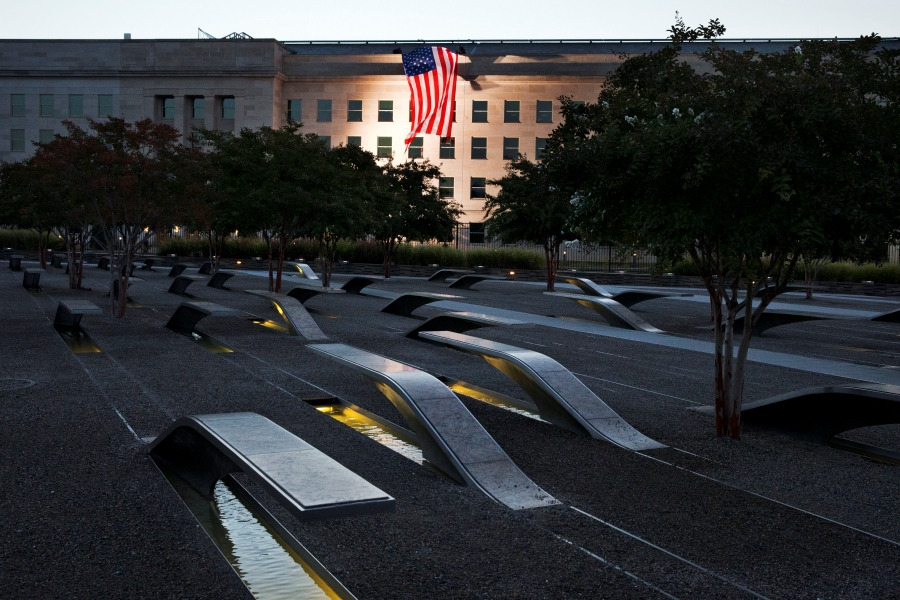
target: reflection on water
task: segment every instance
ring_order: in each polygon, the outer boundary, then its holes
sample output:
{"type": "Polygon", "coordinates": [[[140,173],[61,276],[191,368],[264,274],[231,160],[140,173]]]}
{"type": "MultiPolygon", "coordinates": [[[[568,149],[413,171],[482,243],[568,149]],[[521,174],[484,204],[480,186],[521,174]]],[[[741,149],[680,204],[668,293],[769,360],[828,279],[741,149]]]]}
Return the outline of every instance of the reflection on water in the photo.
{"type": "Polygon", "coordinates": [[[201,525],[253,594],[263,600],[340,600],[340,598],[263,519],[222,481],[217,482],[214,502],[207,500],[173,472],[163,468],[163,472],[201,525]]]}
{"type": "Polygon", "coordinates": [[[96,344],[88,335],[85,331],[79,328],[71,328],[57,327],[56,329],[62,338],[66,343],[72,352],[77,354],[84,353],[98,353],[102,352],[96,344]]]}
{"type": "Polygon", "coordinates": [[[536,410],[533,411],[503,400],[492,394],[488,393],[483,389],[468,385],[463,382],[455,382],[447,384],[450,389],[456,393],[478,400],[517,414],[540,421],[543,421],[536,410]]]}
{"type": "Polygon", "coordinates": [[[409,459],[423,465],[424,460],[421,449],[417,446],[403,439],[397,435],[387,430],[385,426],[357,411],[343,405],[322,405],[315,408],[383,445],[409,459]]]}
{"type": "Polygon", "coordinates": [[[232,353],[233,350],[210,337],[194,330],[191,334],[191,339],[206,349],[214,353],[232,353]]]}

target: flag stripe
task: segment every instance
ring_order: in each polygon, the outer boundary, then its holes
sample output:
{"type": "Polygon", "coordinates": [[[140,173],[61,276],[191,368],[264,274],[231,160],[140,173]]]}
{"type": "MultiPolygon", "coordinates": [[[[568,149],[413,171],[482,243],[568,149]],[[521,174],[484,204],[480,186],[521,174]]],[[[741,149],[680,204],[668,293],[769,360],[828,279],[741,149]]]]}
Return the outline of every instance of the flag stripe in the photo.
{"type": "Polygon", "coordinates": [[[407,148],[419,133],[437,134],[443,137],[451,137],[458,61],[458,55],[442,47],[424,47],[403,56],[403,63],[411,93],[412,116],[411,129],[405,140],[407,148]]]}

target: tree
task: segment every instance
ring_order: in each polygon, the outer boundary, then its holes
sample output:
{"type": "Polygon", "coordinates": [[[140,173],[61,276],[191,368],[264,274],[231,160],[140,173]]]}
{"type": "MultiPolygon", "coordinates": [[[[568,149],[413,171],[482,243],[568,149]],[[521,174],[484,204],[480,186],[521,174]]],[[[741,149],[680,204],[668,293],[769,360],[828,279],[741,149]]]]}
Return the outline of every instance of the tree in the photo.
{"type": "Polygon", "coordinates": [[[202,130],[202,136],[213,149],[213,163],[216,169],[215,185],[222,194],[220,203],[215,206],[216,216],[229,226],[240,224],[240,229],[262,232],[269,249],[269,290],[279,292],[281,288],[285,252],[289,242],[299,236],[308,226],[313,213],[313,206],[320,204],[319,200],[330,188],[331,168],[327,159],[329,150],[315,134],[299,135],[301,124],[292,122],[279,129],[264,126],[257,130],[242,129],[238,137],[230,133],[202,130]]]}
{"type": "Polygon", "coordinates": [[[690,64],[679,55],[683,41],[718,37],[725,29],[716,21],[694,30],[679,22],[671,29],[672,43],[658,52],[628,59],[613,74],[594,105],[564,107],[566,121],[555,130],[548,144],[551,165],[567,176],[582,239],[626,239],[652,248],[660,257],[674,259],[689,255],[697,267],[708,292],[715,326],[715,394],[716,434],[740,437],[745,366],[754,324],[775,296],[783,291],[793,276],[801,251],[841,259],[881,249],[898,238],[900,186],[898,149],[898,53],[878,48],[879,38],[873,35],[850,42],[810,41],[782,53],[765,54],[727,50],[713,43],[690,64]],[[734,321],[742,311],[747,324],[735,349],[734,321]]]}
{"type": "Polygon", "coordinates": [[[386,192],[383,171],[378,165],[373,154],[359,147],[342,145],[327,151],[327,159],[321,170],[322,192],[315,196],[308,219],[303,229],[306,235],[319,241],[323,287],[329,287],[339,242],[344,239],[356,240],[365,236],[372,221],[373,205],[377,196],[386,192]]]}
{"type": "Polygon", "coordinates": [[[56,216],[56,207],[45,183],[41,179],[41,175],[31,159],[20,162],[3,163],[0,173],[0,196],[4,207],[1,212],[6,213],[5,222],[15,223],[18,227],[35,231],[38,235],[38,255],[41,268],[46,268],[46,252],[56,216]]]}
{"type": "Polygon", "coordinates": [[[505,177],[489,181],[491,185],[501,186],[497,196],[488,196],[484,206],[487,216],[485,226],[490,236],[500,239],[504,243],[529,242],[543,246],[546,265],[547,291],[554,291],[559,252],[562,241],[576,237],[571,227],[573,208],[572,199],[566,188],[554,183],[552,178],[556,172],[540,162],[531,162],[521,155],[507,164],[505,177]]]}
{"type": "Polygon", "coordinates": [[[374,195],[371,234],[378,242],[383,252],[385,277],[390,278],[390,269],[397,246],[402,242],[451,241],[453,237],[453,228],[462,213],[460,206],[449,199],[441,198],[435,183],[441,175],[440,169],[426,160],[420,162],[411,160],[397,165],[389,161],[384,170],[386,180],[380,193],[374,195]]]}

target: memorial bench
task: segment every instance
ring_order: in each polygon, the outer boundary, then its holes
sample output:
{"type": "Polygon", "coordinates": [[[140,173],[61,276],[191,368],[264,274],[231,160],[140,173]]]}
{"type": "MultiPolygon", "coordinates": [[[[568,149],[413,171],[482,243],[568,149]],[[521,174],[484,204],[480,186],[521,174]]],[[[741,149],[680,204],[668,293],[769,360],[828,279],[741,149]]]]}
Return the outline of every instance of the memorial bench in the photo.
{"type": "Polygon", "coordinates": [[[449,331],[420,332],[420,338],[440,343],[479,356],[512,380],[527,393],[537,407],[541,418],[562,428],[597,439],[603,439],[628,450],[641,451],[667,447],[642,434],[623,419],[568,370],[552,358],[534,351],[449,331]]]}
{"type": "Polygon", "coordinates": [[[54,253],[51,257],[51,266],[55,268],[62,268],[62,261],[65,255],[54,253]]]}
{"type": "Polygon", "coordinates": [[[210,261],[205,261],[207,262],[202,263],[198,270],[198,275],[211,275],[212,265],[210,261]]]}
{"type": "MultiPolygon", "coordinates": [[[[767,330],[776,327],[802,322],[820,320],[831,320],[841,317],[836,317],[798,312],[794,312],[782,310],[766,310],[759,317],[753,328],[753,333],[758,336],[767,330]]],[[[742,335],[744,329],[745,317],[741,316],[734,319],[734,333],[737,335],[742,335]]]]}
{"type": "Polygon", "coordinates": [[[287,323],[288,331],[291,335],[300,336],[310,341],[325,341],[329,339],[321,330],[303,306],[301,301],[293,297],[264,290],[246,290],[246,293],[269,300],[287,323]]]}
{"type": "Polygon", "coordinates": [[[342,294],[347,293],[343,290],[334,288],[325,288],[320,285],[302,284],[298,284],[288,291],[287,295],[292,297],[303,303],[304,303],[311,298],[323,294],[342,294]]]}
{"type": "Polygon", "coordinates": [[[592,281],[586,278],[580,278],[563,275],[557,275],[557,280],[574,285],[580,289],[588,296],[601,297],[609,298],[628,308],[638,303],[659,298],[676,297],[689,297],[694,294],[635,290],[628,290],[614,294],[592,281]]]}
{"type": "Polygon", "coordinates": [[[411,366],[345,344],[318,344],[305,346],[318,355],[332,359],[364,375],[374,383],[404,417],[420,442],[424,458],[460,484],[473,486],[497,501],[513,509],[524,509],[559,504],[556,500],[531,481],[511,460],[453,392],[435,377],[411,366]]]}
{"type": "Polygon", "coordinates": [[[659,329],[652,326],[632,311],[611,298],[554,292],[544,292],[545,295],[570,299],[598,313],[606,319],[610,326],[620,328],[655,333],[663,333],[659,329]]]}
{"type": "Polygon", "coordinates": [[[147,270],[152,272],[156,262],[160,259],[152,258],[146,258],[140,265],[140,270],[147,270]]]}
{"type": "Polygon", "coordinates": [[[21,263],[24,257],[23,255],[11,255],[9,258],[9,266],[10,270],[15,271],[22,271],[21,263]]]}
{"type": "Polygon", "coordinates": [[[195,327],[200,320],[207,317],[240,317],[239,311],[210,302],[198,301],[181,303],[166,325],[170,329],[183,335],[190,336],[194,331],[195,327]]]}
{"type": "Polygon", "coordinates": [[[383,277],[367,276],[357,276],[350,279],[342,285],[340,289],[344,290],[346,293],[355,294],[360,294],[363,289],[368,286],[383,280],[383,277]]]}
{"type": "Polygon", "coordinates": [[[466,274],[461,276],[448,287],[458,289],[470,289],[475,284],[484,281],[506,281],[507,277],[482,274],[466,274]]]}
{"type": "Polygon", "coordinates": [[[97,266],[98,269],[107,270],[109,270],[110,260],[108,256],[104,256],[99,259],[97,266]]]}
{"type": "Polygon", "coordinates": [[[426,281],[440,281],[442,282],[451,277],[463,275],[473,273],[472,271],[468,270],[444,269],[440,269],[430,276],[426,281]]]}
{"type": "Polygon", "coordinates": [[[221,271],[219,271],[208,280],[207,286],[219,289],[228,290],[223,285],[236,274],[230,273],[221,271]]]}
{"type": "Polygon", "coordinates": [[[184,272],[188,265],[184,264],[175,264],[170,270],[168,274],[169,277],[176,277],[184,272]]]}
{"type": "Polygon", "coordinates": [[[529,326],[530,324],[522,321],[480,313],[461,311],[453,311],[440,314],[430,318],[406,333],[405,336],[414,339],[419,338],[419,333],[427,331],[448,331],[461,333],[478,328],[492,326],[529,326]]]}
{"type": "Polygon", "coordinates": [[[158,462],[173,471],[211,501],[217,481],[229,473],[243,473],[275,499],[295,517],[301,521],[367,515],[394,511],[396,502],[392,497],[298,437],[261,415],[247,412],[189,416],[180,418],[149,444],[148,453],[158,462]]]}
{"type": "Polygon", "coordinates": [[[171,293],[179,295],[184,295],[187,289],[193,282],[198,281],[205,280],[206,278],[202,276],[190,275],[185,275],[177,275],[167,291],[171,293]]]}
{"type": "Polygon", "coordinates": [[[100,308],[88,300],[78,299],[67,299],[59,301],[54,321],[54,327],[65,329],[75,329],[80,327],[81,318],[85,315],[100,315],[104,313],[100,308]]]}
{"type": "Polygon", "coordinates": [[[449,300],[461,299],[464,297],[447,294],[440,294],[420,292],[402,294],[382,309],[382,312],[403,316],[410,316],[412,312],[424,305],[434,302],[449,300]]]}
{"type": "Polygon", "coordinates": [[[300,276],[309,279],[314,280],[318,280],[320,279],[309,265],[305,263],[299,263],[291,262],[286,264],[295,268],[298,272],[300,276]]]}
{"type": "Polygon", "coordinates": [[[40,290],[40,275],[45,272],[43,269],[37,268],[25,268],[24,270],[23,283],[23,288],[30,289],[40,290]]]}
{"type": "MultiPolygon", "coordinates": [[[[870,446],[853,441],[835,438],[839,433],[859,428],[883,425],[900,424],[900,387],[886,384],[868,383],[855,383],[843,385],[808,388],[757,401],[744,403],[741,410],[741,418],[745,423],[807,441],[827,445],[871,455],[881,459],[888,458],[889,462],[900,463],[900,453],[870,446]]],[[[692,409],[710,415],[715,415],[713,406],[705,406],[692,409]]]]}

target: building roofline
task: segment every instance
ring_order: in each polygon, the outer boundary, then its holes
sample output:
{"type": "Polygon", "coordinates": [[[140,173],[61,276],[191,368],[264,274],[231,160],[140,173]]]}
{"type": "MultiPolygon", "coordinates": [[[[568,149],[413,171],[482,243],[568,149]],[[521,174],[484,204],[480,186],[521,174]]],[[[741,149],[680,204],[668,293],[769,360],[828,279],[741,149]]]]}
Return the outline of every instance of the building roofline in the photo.
{"type": "MultiPolygon", "coordinates": [[[[357,45],[442,44],[594,44],[671,43],[671,38],[617,38],[615,39],[456,39],[416,40],[280,40],[282,44],[299,45],[357,45]]],[[[697,44],[724,43],[769,43],[815,41],[834,41],[845,42],[857,40],[859,37],[847,38],[737,38],[699,39],[693,42],[685,41],[682,45],[697,44]]],[[[900,37],[883,37],[880,41],[900,41],[900,37]]]]}

